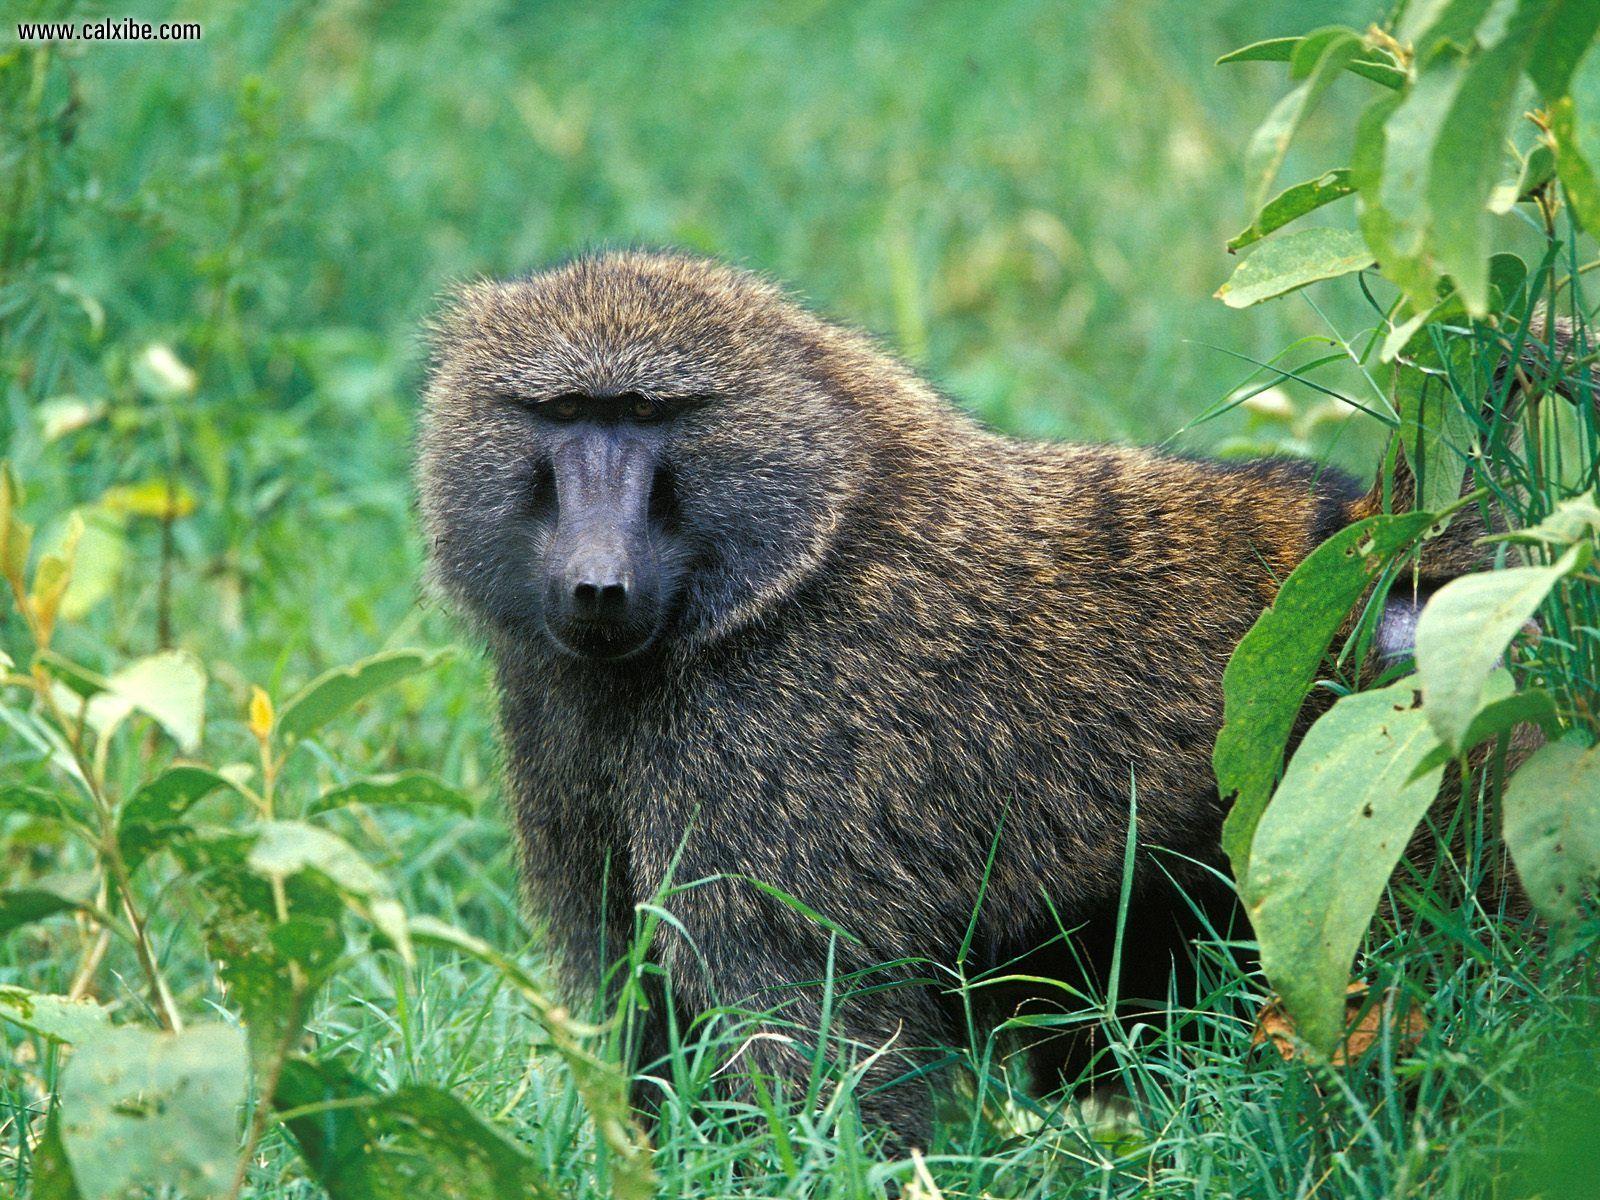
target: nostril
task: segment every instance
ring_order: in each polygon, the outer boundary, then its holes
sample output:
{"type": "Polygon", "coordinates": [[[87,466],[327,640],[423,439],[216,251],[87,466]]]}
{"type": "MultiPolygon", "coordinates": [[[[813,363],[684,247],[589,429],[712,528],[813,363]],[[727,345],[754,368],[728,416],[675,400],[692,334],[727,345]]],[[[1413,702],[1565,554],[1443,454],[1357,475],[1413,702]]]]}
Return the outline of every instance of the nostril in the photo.
{"type": "Polygon", "coordinates": [[[626,581],[599,583],[591,581],[579,581],[574,584],[572,590],[573,607],[579,616],[594,619],[614,619],[624,614],[627,606],[628,589],[626,581]]]}

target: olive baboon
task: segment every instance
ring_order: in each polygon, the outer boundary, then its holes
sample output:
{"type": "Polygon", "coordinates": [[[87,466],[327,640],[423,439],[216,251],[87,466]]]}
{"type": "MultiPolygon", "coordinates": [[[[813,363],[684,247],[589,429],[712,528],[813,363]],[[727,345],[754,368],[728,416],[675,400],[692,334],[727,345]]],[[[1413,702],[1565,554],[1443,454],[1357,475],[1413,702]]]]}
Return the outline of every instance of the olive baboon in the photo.
{"type": "MultiPolygon", "coordinates": [[[[620,253],[586,258],[520,281],[466,285],[439,322],[421,441],[419,487],[435,577],[486,636],[497,668],[504,738],[527,879],[573,987],[590,989],[633,934],[633,906],[673,881],[715,880],[676,892],[652,953],[671,979],[676,1012],[688,1018],[721,1002],[783,1007],[799,1028],[816,1028],[819,980],[830,955],[830,932],[749,879],[777,887],[855,935],[834,945],[836,977],[891,963],[951,963],[965,942],[969,975],[1013,963],[1016,973],[1069,979],[1082,956],[1103,973],[1121,884],[1132,786],[1137,790],[1138,842],[1178,853],[1138,871],[1123,994],[1160,995],[1184,925],[1167,873],[1197,896],[1214,896],[1222,815],[1209,758],[1221,715],[1220,675],[1231,651],[1292,568],[1321,540],[1375,505],[1345,476],[1298,462],[1203,462],[1142,450],[1023,442],[988,432],[863,336],[819,320],[764,280],[720,264],[674,255],[620,253]]],[[[832,1026],[861,1044],[894,1049],[879,1066],[884,1082],[966,1035],[960,1003],[937,986],[903,986],[842,1001],[832,1026]]],[[[870,1093],[862,1107],[913,1143],[927,1136],[927,1094],[903,1085],[870,1093]]],[[[797,1061],[778,1038],[751,1042],[746,1058],[781,1074],[797,1061]]],[[[996,1020],[1030,998],[1010,988],[992,997],[996,1020]]],[[[1063,1065],[1047,1043],[1034,1051],[1040,1073],[1063,1065]]],[[[665,1044],[659,1003],[647,1056],[665,1044]]]]}

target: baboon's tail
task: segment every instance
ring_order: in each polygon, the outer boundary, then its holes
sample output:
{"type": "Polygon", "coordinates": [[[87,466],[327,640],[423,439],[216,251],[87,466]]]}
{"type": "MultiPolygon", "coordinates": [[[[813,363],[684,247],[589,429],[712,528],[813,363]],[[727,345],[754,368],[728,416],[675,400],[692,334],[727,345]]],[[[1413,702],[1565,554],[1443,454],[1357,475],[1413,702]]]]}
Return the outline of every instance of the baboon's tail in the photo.
{"type": "MultiPolygon", "coordinates": [[[[1514,419],[1525,395],[1554,392],[1575,403],[1579,397],[1600,406],[1600,375],[1583,367],[1576,351],[1574,327],[1562,317],[1549,326],[1541,312],[1531,318],[1519,358],[1513,363],[1510,345],[1495,377],[1495,394],[1508,373],[1516,375],[1498,412],[1488,403],[1482,413],[1484,423],[1514,419]]],[[[1423,588],[1437,587],[1451,579],[1487,567],[1492,553],[1478,541],[1492,531],[1484,516],[1484,507],[1478,504],[1457,512],[1444,532],[1424,545],[1419,564],[1419,581],[1423,588]]],[[[1397,431],[1390,441],[1373,487],[1350,507],[1352,522],[1384,512],[1406,512],[1417,506],[1417,481],[1397,431]]],[[[1477,487],[1473,463],[1469,463],[1460,494],[1466,495],[1477,487]]]]}

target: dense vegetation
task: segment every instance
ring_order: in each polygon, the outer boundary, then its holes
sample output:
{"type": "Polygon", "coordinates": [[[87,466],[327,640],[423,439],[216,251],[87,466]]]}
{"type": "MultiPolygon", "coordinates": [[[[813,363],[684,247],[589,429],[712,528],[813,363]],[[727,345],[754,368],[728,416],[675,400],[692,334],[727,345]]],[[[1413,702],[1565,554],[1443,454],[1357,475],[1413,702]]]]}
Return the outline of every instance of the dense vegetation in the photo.
{"type": "MultiPolygon", "coordinates": [[[[1071,1020],[1097,1025],[1129,1103],[1034,1103],[1015,1084],[1002,1042],[963,1048],[970,1079],[925,1158],[882,1161],[854,1121],[848,1086],[719,1102],[710,1077],[750,1031],[733,1015],[684,1035],[651,1169],[617,1108],[616,1029],[596,1035],[545,1000],[536,926],[519,913],[482,665],[422,593],[407,471],[422,319],[448,279],[524,269],[586,245],[639,241],[699,247],[790,278],[829,312],[870,327],[991,422],[1024,434],[1161,441],[1197,451],[1302,453],[1371,473],[1388,423],[1407,427],[1427,509],[1449,507],[1468,445],[1497,463],[1484,498],[1526,528],[1597,485],[1595,420],[1556,397],[1523,410],[1535,453],[1480,416],[1511,391],[1497,364],[1541,301],[1587,325],[1577,284],[1596,249],[1573,222],[1584,188],[1536,164],[1544,76],[1502,98],[1480,166],[1451,183],[1513,185],[1485,232],[1410,206],[1351,135],[1394,69],[1406,98],[1458,63],[1325,35],[1290,68],[1320,103],[1284,109],[1281,66],[1211,62],[1257,39],[1381,19],[1374,4],[1011,3],[937,8],[882,2],[796,6],[496,4],[189,5],[169,15],[203,22],[200,44],[20,45],[0,30],[0,426],[15,482],[0,483],[0,724],[0,1189],[91,1198],[156,1178],[219,1194],[385,1196],[420,1184],[447,1195],[646,1194],[687,1195],[974,1195],[1392,1196],[1580,1194],[1567,1156],[1597,1116],[1591,1082],[1567,1066],[1597,1052],[1592,913],[1563,911],[1556,932],[1479,902],[1471,885],[1501,845],[1494,821],[1471,822],[1468,856],[1395,892],[1364,942],[1365,1026],[1348,1067],[1324,1064],[1328,955],[1268,947],[1269,980],[1204,944],[1201,995],[1175,996],[1171,1030],[1125,1022],[1112,996],[1088,998],[1071,1020]],[[1309,198],[1361,205],[1360,238],[1339,203],[1311,211],[1262,240],[1239,236],[1280,188],[1348,164],[1368,181],[1332,179],[1309,198]],[[1241,311],[1207,299],[1230,276],[1229,237],[1255,266],[1229,286],[1232,305],[1369,265],[1383,235],[1382,268],[1241,311]]],[[[1569,505],[1522,569],[1546,562],[1542,637],[1443,719],[1448,754],[1534,718],[1554,735],[1593,739],[1599,641],[1585,511],[1569,505]],[[1486,694],[1501,723],[1469,728],[1486,694]]],[[[1600,149],[1600,63],[1578,64],[1570,127],[1600,149]]],[[[1430,519],[1393,518],[1375,572],[1392,583],[1430,519]]],[[[1372,906],[1316,891],[1361,938],[1372,906]]],[[[1360,682],[1312,645],[1312,671],[1341,692],[1360,682]]],[[[24,0],[20,18],[96,15],[24,0]]],[[[1486,811],[1497,807],[1498,778],[1469,771],[1486,811]]],[[[1292,813],[1297,755],[1269,811],[1292,813]]],[[[1455,40],[1499,45],[1474,15],[1455,40]]],[[[1485,8],[1412,2],[1423,15],[1485,8]]]]}

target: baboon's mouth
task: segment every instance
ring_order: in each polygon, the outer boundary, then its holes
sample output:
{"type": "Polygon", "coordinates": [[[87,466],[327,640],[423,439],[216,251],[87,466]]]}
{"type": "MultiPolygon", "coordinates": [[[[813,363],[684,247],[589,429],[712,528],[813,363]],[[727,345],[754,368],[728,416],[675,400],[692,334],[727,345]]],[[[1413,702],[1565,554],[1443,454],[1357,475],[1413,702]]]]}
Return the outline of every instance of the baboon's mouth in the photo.
{"type": "Polygon", "coordinates": [[[544,625],[546,635],[554,647],[566,656],[587,662],[614,663],[637,658],[657,643],[661,630],[660,621],[647,628],[617,629],[590,623],[570,623],[560,631],[547,618],[544,625]]]}

